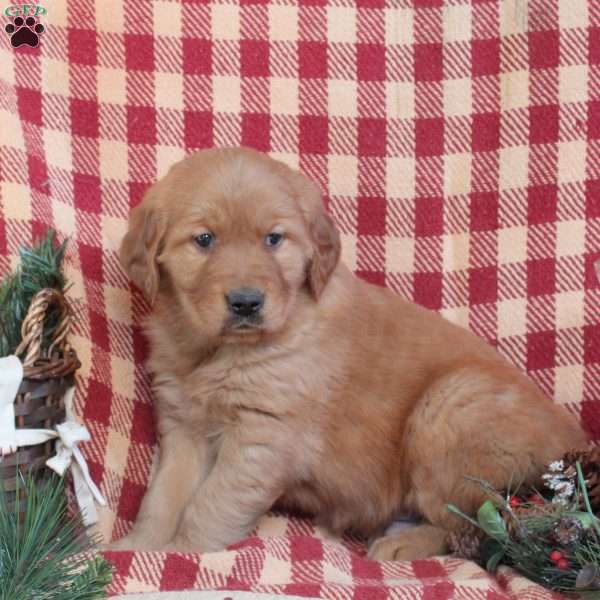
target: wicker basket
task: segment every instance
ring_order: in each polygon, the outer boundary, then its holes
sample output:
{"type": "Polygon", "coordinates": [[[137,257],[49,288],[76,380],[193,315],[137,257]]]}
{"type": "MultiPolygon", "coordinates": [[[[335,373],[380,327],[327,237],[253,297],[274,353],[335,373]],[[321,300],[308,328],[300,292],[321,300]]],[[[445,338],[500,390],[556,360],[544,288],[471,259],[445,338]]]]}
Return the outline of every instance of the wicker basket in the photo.
{"type": "MultiPolygon", "coordinates": [[[[38,429],[53,429],[55,425],[64,421],[65,417],[64,395],[66,390],[74,384],[74,373],[81,366],[76,354],[67,342],[72,315],[68,302],[60,291],[50,288],[44,288],[35,295],[22,325],[22,341],[15,353],[22,360],[24,375],[15,402],[15,419],[17,428],[38,429]],[[59,321],[54,331],[51,343],[46,352],[42,351],[42,339],[48,308],[52,305],[57,305],[59,312],[59,321]]],[[[47,459],[54,455],[55,440],[41,444],[18,448],[16,452],[4,458],[0,465],[0,485],[9,506],[13,506],[19,473],[25,474],[29,471],[33,473],[37,485],[48,479],[50,471],[45,464],[47,459]]],[[[18,487],[24,493],[23,484],[18,487]]]]}

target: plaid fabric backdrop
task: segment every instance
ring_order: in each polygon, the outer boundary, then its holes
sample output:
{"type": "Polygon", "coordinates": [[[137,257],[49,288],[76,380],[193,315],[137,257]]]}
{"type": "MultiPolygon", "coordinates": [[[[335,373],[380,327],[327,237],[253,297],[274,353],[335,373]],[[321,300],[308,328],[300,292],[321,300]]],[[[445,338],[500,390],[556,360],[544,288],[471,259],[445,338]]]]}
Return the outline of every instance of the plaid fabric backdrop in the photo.
{"type": "MultiPolygon", "coordinates": [[[[0,271],[14,267],[16,250],[50,225],[71,238],[67,269],[78,319],[73,341],[83,362],[77,400],[79,410],[94,438],[85,448],[93,475],[109,501],[99,528],[108,537],[123,535],[134,518],[149,477],[155,444],[149,381],[142,364],[146,351],[139,324],[148,307],[120,268],[116,253],[129,211],[150,184],[185,153],[202,147],[245,144],[263,150],[301,169],[320,183],[342,235],[344,260],[364,279],[389,287],[488,338],[512,361],[528,371],[548,394],[577,413],[596,439],[600,438],[600,288],[593,275],[592,261],[600,254],[600,3],[594,0],[365,0],[191,1],[52,0],[39,18],[46,28],[38,48],[12,47],[3,26],[13,18],[3,15],[0,48],[0,271]]],[[[254,536],[232,551],[203,557],[113,554],[119,567],[112,591],[227,586],[363,598],[501,598],[505,594],[545,596],[507,573],[498,585],[469,562],[447,560],[381,565],[362,560],[352,545],[322,539],[307,522],[267,516],[254,536]]]]}

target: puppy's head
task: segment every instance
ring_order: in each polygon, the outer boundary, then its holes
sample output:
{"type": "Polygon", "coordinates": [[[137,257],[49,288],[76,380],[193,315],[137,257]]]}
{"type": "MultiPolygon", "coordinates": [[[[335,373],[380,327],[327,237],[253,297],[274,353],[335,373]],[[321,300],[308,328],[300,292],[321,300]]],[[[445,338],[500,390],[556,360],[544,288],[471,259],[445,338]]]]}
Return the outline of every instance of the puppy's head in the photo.
{"type": "Polygon", "coordinates": [[[281,329],[294,310],[299,293],[306,289],[317,302],[338,262],[340,251],[339,235],[324,208],[318,187],[303,175],[264,155],[248,149],[220,149],[199,152],[174,165],[166,176],[149,190],[141,204],[132,210],[128,231],[121,245],[121,260],[133,282],[142,289],[152,304],[158,296],[177,305],[197,335],[217,341],[232,342],[253,342],[281,329]]]}

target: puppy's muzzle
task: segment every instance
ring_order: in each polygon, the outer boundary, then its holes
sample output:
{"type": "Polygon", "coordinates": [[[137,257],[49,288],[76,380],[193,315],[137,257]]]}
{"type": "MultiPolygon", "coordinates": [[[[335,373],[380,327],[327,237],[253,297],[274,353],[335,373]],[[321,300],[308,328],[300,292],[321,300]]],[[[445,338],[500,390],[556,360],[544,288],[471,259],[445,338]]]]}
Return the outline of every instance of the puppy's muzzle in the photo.
{"type": "Polygon", "coordinates": [[[227,305],[229,310],[235,317],[243,319],[255,319],[259,314],[264,305],[265,297],[263,292],[255,288],[241,288],[231,291],[225,295],[227,305]]]}

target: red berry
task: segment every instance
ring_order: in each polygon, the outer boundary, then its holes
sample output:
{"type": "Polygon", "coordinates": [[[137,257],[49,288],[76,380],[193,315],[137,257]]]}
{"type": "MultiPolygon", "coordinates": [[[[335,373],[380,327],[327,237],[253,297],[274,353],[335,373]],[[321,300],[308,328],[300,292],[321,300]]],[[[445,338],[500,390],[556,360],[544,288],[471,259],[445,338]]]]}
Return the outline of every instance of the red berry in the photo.
{"type": "Polygon", "coordinates": [[[509,498],[509,502],[510,506],[514,508],[519,506],[521,504],[521,500],[516,496],[512,496],[509,498]]]}
{"type": "Polygon", "coordinates": [[[550,554],[550,558],[553,562],[557,562],[563,559],[564,559],[562,552],[558,550],[553,550],[550,554]]]}
{"type": "Polygon", "coordinates": [[[567,559],[565,558],[561,558],[557,563],[557,567],[561,570],[567,570],[569,567],[569,563],[567,559]]]}

